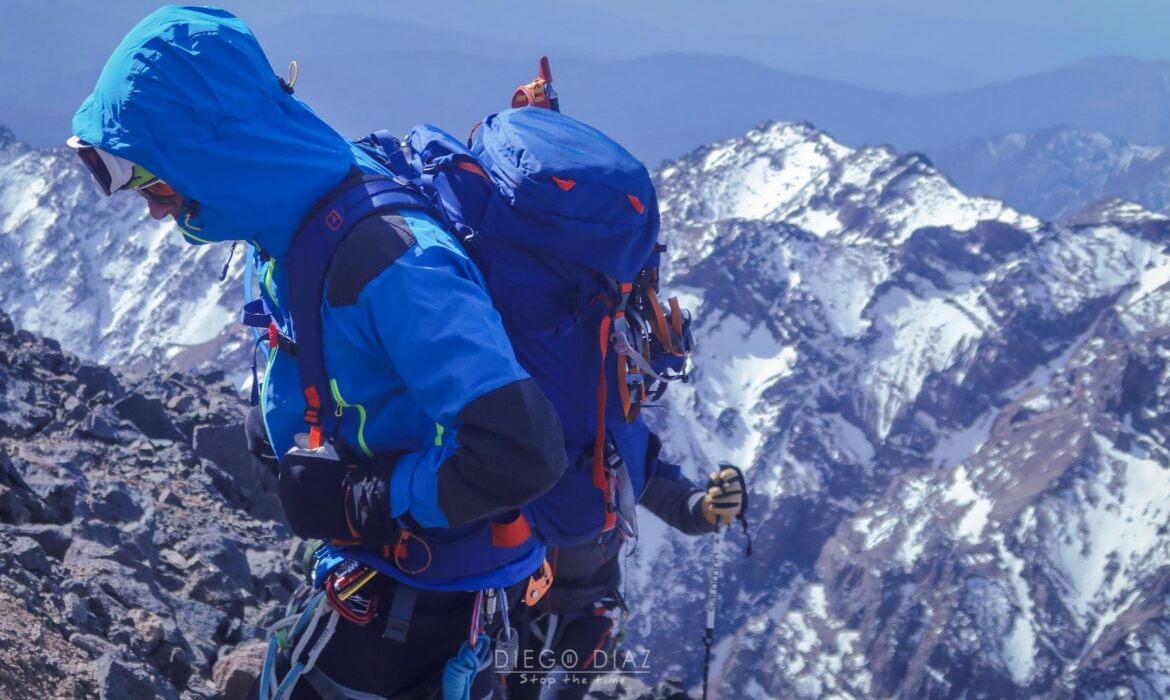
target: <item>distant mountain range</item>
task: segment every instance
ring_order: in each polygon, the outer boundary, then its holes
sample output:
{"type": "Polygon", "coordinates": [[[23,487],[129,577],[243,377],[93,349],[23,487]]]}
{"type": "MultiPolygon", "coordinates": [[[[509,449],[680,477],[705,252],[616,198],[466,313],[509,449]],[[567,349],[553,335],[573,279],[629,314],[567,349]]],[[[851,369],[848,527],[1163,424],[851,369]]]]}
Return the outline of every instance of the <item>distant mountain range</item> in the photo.
{"type": "MultiPolygon", "coordinates": [[[[283,74],[289,59],[299,59],[301,70],[298,92],[344,134],[356,137],[382,127],[401,132],[420,122],[432,122],[460,135],[486,114],[506,107],[514,86],[532,79],[539,54],[549,52],[565,110],[610,132],[653,166],[717,139],[733,137],[764,121],[811,121],[843,143],[853,146],[889,144],[904,152],[1068,124],[1137,143],[1170,144],[1170,63],[1122,58],[1091,59],[1061,69],[962,92],[909,97],[771,68],[745,59],[690,53],[665,53],[659,44],[647,44],[646,55],[633,57],[638,25],[613,27],[611,40],[627,48],[612,55],[574,45],[547,45],[501,31],[485,37],[393,19],[357,15],[304,15],[258,23],[257,30],[276,71],[283,74]]],[[[68,135],[71,115],[89,90],[121,31],[109,17],[94,16],[94,32],[61,29],[73,60],[19,63],[13,58],[44,51],[17,28],[44,21],[35,6],[20,6],[0,34],[14,53],[0,60],[0,120],[33,146],[56,145],[68,135]]],[[[597,34],[604,18],[594,17],[588,30],[597,34]]]]}
{"type": "Polygon", "coordinates": [[[1170,211],[1170,147],[1138,145],[1097,132],[1067,127],[1058,127],[1033,133],[1017,133],[993,139],[980,139],[949,147],[928,150],[930,159],[964,191],[997,198],[1020,210],[1048,218],[1070,215],[1106,199],[1122,199],[1134,202],[1152,211],[1170,211]]]}

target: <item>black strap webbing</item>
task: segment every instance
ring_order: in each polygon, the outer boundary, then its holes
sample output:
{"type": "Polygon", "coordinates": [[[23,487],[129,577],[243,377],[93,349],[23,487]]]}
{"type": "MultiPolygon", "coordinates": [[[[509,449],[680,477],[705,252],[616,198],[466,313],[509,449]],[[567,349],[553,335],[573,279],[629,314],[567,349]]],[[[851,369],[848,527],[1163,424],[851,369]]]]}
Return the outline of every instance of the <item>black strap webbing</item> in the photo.
{"type": "Polygon", "coordinates": [[[418,589],[399,583],[394,591],[385,629],[383,635],[385,639],[401,643],[406,641],[411,619],[418,596],[418,589]]]}
{"type": "Polygon", "coordinates": [[[318,693],[323,700],[389,700],[383,696],[373,694],[355,690],[339,684],[317,668],[313,666],[302,678],[318,693]]]}

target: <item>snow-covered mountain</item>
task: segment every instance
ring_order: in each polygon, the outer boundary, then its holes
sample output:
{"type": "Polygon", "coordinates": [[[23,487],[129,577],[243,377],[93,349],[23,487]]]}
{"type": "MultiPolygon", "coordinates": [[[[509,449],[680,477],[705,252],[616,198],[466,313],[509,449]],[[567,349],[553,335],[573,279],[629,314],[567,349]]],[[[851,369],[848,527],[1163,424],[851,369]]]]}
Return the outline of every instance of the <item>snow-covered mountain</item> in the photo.
{"type": "MultiPolygon", "coordinates": [[[[666,281],[696,306],[697,370],[691,384],[673,388],[669,408],[656,419],[670,450],[698,471],[724,458],[750,468],[756,557],[744,561],[729,543],[722,594],[722,642],[717,650],[720,697],[1058,697],[1092,688],[1114,698],[1149,687],[1167,694],[1164,620],[1154,604],[1169,594],[1170,534],[1165,530],[1170,474],[1165,468],[1166,383],[1163,321],[1170,312],[1170,222],[1131,205],[1102,206],[1061,227],[1018,213],[995,200],[967,197],[921,158],[879,149],[848,150],[808,125],[773,124],[670,163],[657,176],[672,264],[666,281]]],[[[659,531],[643,542],[634,567],[635,635],[668,659],[691,661],[678,671],[695,683],[701,667],[700,627],[710,545],[659,531]]]]}
{"type": "Polygon", "coordinates": [[[929,150],[930,160],[966,192],[977,193],[1001,199],[1015,208],[1048,218],[1055,218],[1074,213],[1106,199],[1121,199],[1135,202],[1152,211],[1170,211],[1170,150],[1163,146],[1137,145],[1093,131],[1063,126],[1032,133],[1015,133],[995,139],[980,139],[949,147],[929,150]]]}
{"type": "Polygon", "coordinates": [[[193,247],[183,242],[173,223],[152,221],[141,198],[127,195],[102,197],[75,155],[68,148],[33,149],[15,140],[11,132],[0,125],[0,304],[22,328],[60,339],[64,347],[86,359],[104,364],[156,366],[162,363],[185,368],[211,366],[217,358],[242,356],[242,339],[220,344],[242,301],[240,278],[241,256],[237,256],[231,277],[225,285],[217,282],[228,253],[227,245],[193,247]]]}
{"type": "MultiPolygon", "coordinates": [[[[672,387],[664,406],[648,412],[674,455],[696,479],[723,458],[748,468],[756,555],[745,561],[740,532],[726,535],[714,688],[721,698],[1152,697],[1170,694],[1164,601],[1170,591],[1170,536],[1166,530],[1168,341],[1162,320],[1170,317],[1170,221],[1131,204],[1104,204],[1054,225],[994,200],[967,196],[921,157],[880,149],[848,149],[808,124],[770,124],[667,164],[657,175],[668,253],[665,285],[694,310],[698,348],[692,382],[672,387]]],[[[118,357],[149,348],[159,360],[182,356],[184,341],[213,339],[232,320],[235,292],[215,282],[226,250],[191,250],[144,217],[134,202],[100,201],[62,152],[31,151],[8,140],[0,153],[0,245],[10,264],[0,268],[0,300],[23,325],[59,337],[66,348],[90,357],[118,357]],[[142,308],[161,297],[171,325],[160,329],[142,308]],[[166,281],[159,292],[145,286],[148,274],[166,281]],[[202,335],[184,340],[191,317],[202,335]]],[[[647,514],[629,569],[629,642],[649,646],[652,676],[680,676],[693,685],[701,678],[703,602],[713,539],[693,540],[667,532],[647,514]]]]}

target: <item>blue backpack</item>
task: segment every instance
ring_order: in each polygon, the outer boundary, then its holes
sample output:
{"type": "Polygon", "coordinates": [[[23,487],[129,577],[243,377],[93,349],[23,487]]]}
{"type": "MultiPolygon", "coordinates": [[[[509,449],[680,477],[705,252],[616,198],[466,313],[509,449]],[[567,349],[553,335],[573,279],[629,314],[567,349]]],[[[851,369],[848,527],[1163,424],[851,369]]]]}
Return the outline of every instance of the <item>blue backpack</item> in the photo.
{"type": "Polygon", "coordinates": [[[658,300],[659,220],[655,188],[644,165],[602,132],[551,109],[527,107],[492,114],[476,127],[467,145],[430,124],[415,128],[404,141],[380,131],[357,143],[423,193],[480,266],[518,358],[556,408],[564,429],[570,467],[554,488],[524,508],[525,515],[547,544],[558,546],[581,544],[619,526],[628,535],[636,534],[633,508],[658,461],[647,453],[651,434],[639,414],[642,406],[660,397],[668,382],[686,379],[687,360],[692,344],[688,315],[673,298],[665,306],[658,300]]]}

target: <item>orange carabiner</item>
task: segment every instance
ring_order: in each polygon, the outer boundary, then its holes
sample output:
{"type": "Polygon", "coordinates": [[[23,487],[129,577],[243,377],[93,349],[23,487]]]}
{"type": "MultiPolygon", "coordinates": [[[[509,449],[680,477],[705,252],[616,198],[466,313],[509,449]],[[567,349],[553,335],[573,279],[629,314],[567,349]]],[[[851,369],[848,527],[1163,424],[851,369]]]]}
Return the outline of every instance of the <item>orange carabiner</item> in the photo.
{"type": "Polygon", "coordinates": [[[553,584],[554,576],[552,569],[546,558],[540,571],[531,575],[525,595],[525,604],[533,608],[544,596],[553,584]]]}

